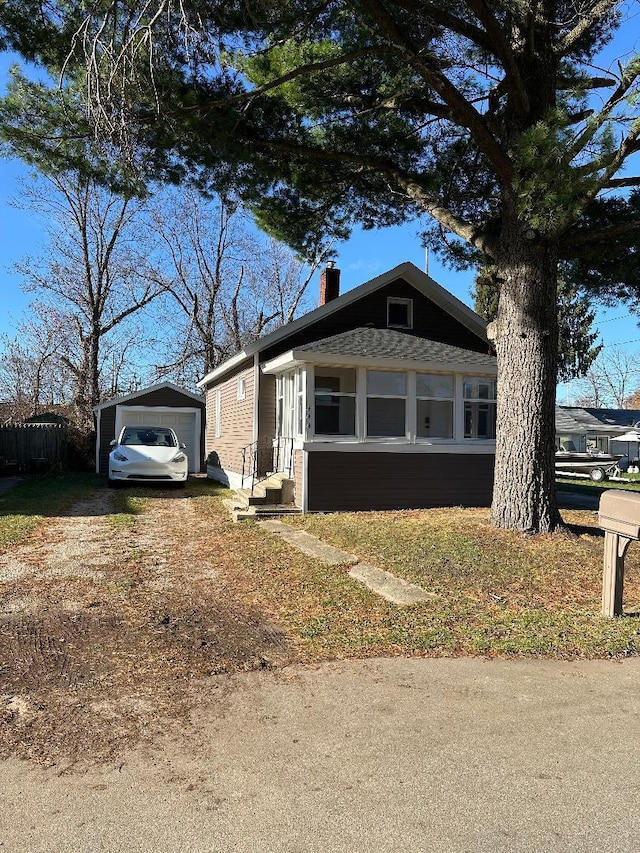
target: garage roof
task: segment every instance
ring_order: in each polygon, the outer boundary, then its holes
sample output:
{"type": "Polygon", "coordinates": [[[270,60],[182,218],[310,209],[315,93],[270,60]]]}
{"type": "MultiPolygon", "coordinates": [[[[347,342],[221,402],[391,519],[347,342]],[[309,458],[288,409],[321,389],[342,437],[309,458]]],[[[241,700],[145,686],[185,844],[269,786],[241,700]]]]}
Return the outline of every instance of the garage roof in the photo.
{"type": "Polygon", "coordinates": [[[204,398],[200,395],[178,386],[170,382],[162,382],[130,393],[119,397],[112,398],[93,407],[95,413],[106,408],[128,402],[138,397],[163,389],[170,389],[196,401],[200,404],[204,406],[204,398]]]}

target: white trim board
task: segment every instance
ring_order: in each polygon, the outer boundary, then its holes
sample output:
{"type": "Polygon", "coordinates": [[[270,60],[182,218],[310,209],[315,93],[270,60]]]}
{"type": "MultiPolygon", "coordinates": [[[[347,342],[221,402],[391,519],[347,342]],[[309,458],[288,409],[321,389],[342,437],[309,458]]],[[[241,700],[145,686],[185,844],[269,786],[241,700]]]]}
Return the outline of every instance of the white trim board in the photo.
{"type": "Polygon", "coordinates": [[[418,454],[471,455],[495,455],[496,450],[495,441],[481,442],[471,439],[468,444],[459,442],[435,444],[417,443],[409,443],[401,439],[396,443],[371,440],[364,442],[355,441],[349,442],[335,442],[327,441],[305,442],[303,450],[307,452],[403,453],[418,454]]]}

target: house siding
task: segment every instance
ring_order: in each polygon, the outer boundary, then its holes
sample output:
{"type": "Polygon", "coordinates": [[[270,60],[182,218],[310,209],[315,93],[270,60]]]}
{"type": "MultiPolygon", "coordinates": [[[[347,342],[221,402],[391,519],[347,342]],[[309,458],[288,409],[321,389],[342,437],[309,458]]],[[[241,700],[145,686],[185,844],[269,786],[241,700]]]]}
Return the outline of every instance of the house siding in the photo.
{"type": "Polygon", "coordinates": [[[304,453],[301,449],[294,452],[294,487],[295,491],[294,498],[294,502],[297,507],[303,508],[304,500],[304,453]]]}
{"type": "MultiPolygon", "coordinates": [[[[113,405],[104,407],[100,412],[99,431],[98,473],[108,473],[108,457],[111,449],[110,442],[116,438],[115,432],[116,426],[116,410],[118,405],[127,406],[144,406],[166,408],[200,408],[204,417],[205,410],[205,400],[199,401],[188,395],[183,394],[171,388],[161,388],[135,397],[131,397],[120,403],[115,402],[113,405]]],[[[201,428],[200,440],[201,448],[200,457],[204,458],[205,441],[203,425],[201,428]]]]}
{"type": "Polygon", "coordinates": [[[107,473],[109,461],[108,459],[111,449],[110,442],[115,439],[116,405],[101,410],[99,428],[99,448],[98,473],[107,473]]]}
{"type": "Polygon", "coordinates": [[[260,359],[262,363],[299,346],[359,327],[366,324],[378,328],[387,328],[387,297],[409,298],[413,300],[413,328],[405,333],[477,352],[486,353],[490,351],[489,345],[447,312],[402,279],[398,279],[374,292],[334,312],[261,352],[260,359]]]}
{"type": "Polygon", "coordinates": [[[456,455],[429,453],[357,453],[315,451],[308,454],[308,511],[346,511],[412,509],[449,506],[490,506],[493,486],[494,454],[464,454],[456,455]]]}
{"type": "Polygon", "coordinates": [[[206,396],[207,410],[206,453],[217,452],[221,468],[228,472],[242,473],[242,449],[253,442],[253,417],[255,388],[253,362],[242,366],[223,382],[208,387],[206,396]],[[220,435],[216,437],[216,389],[220,389],[221,398],[220,413],[220,435]],[[244,379],[246,383],[244,400],[237,400],[238,380],[244,379]]]}

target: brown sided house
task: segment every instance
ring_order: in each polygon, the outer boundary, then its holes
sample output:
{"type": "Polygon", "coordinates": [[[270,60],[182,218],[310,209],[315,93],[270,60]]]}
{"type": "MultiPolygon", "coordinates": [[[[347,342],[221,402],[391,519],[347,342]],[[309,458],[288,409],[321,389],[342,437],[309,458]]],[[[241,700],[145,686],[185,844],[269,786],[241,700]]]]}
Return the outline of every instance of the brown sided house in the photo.
{"type": "Polygon", "coordinates": [[[455,505],[488,505],[491,499],[495,450],[496,360],[486,336],[484,320],[411,263],[405,263],[339,296],[339,269],[327,268],[321,276],[321,307],[249,345],[208,374],[198,385],[206,390],[206,450],[210,455],[209,475],[236,489],[271,471],[285,472],[295,483],[295,504],[305,511],[392,509],[455,505]]]}

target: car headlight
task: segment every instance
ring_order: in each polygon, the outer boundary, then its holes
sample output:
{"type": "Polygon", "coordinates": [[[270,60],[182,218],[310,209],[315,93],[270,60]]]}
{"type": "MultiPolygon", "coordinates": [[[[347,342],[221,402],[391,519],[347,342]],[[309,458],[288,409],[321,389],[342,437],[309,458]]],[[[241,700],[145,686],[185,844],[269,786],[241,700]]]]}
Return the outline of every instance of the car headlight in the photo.
{"type": "Polygon", "coordinates": [[[172,459],[172,462],[177,463],[178,463],[182,462],[186,460],[186,457],[184,453],[180,452],[172,459]]]}
{"type": "Polygon", "coordinates": [[[127,457],[123,454],[117,451],[113,453],[113,459],[120,462],[124,462],[128,461],[128,457],[127,457]]]}

